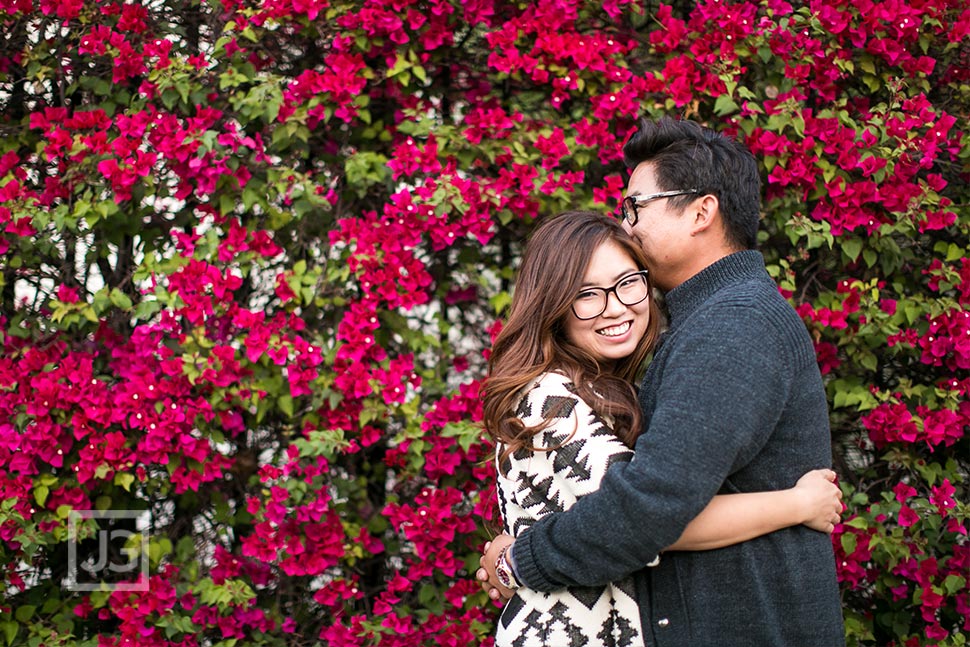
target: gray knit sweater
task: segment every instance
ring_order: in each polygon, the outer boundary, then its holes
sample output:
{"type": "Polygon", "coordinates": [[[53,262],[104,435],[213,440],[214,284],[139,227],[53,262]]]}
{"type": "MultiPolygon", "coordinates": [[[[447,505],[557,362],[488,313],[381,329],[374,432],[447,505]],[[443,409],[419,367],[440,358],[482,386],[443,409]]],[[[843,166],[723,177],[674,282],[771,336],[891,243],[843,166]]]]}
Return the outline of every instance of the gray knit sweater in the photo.
{"type": "Polygon", "coordinates": [[[640,402],[645,414],[645,432],[637,442],[635,459],[611,466],[599,490],[579,500],[570,510],[543,518],[515,540],[514,557],[519,577],[531,588],[548,592],[567,586],[598,586],[635,572],[642,621],[648,644],[664,647],[835,647],[845,644],[833,552],[828,536],[800,525],[719,550],[663,553],[657,568],[642,568],[672,542],[717,493],[789,489],[804,472],[831,464],[827,405],[813,346],[802,321],[779,293],[758,251],[745,251],[723,258],[666,295],[671,320],[641,385],[640,402]]]}

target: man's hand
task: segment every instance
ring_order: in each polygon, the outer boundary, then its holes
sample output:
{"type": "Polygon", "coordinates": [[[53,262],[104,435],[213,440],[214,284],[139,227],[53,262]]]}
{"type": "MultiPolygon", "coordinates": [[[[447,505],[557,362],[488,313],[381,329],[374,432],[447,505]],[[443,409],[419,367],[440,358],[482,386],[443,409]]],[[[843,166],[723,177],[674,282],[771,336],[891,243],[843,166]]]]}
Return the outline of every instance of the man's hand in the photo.
{"type": "Polygon", "coordinates": [[[514,593],[500,584],[495,573],[495,566],[499,553],[503,547],[510,545],[514,542],[514,538],[508,535],[502,534],[484,545],[484,551],[480,559],[480,567],[476,573],[476,577],[481,583],[483,589],[492,600],[509,600],[514,593]]]}

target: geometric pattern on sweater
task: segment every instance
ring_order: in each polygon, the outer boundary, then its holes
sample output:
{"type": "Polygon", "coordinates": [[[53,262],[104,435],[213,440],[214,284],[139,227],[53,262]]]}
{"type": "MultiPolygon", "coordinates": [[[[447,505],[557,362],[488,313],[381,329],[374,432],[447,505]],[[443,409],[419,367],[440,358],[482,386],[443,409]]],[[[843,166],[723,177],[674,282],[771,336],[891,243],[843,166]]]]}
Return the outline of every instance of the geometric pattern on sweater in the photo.
{"type": "MultiPolygon", "coordinates": [[[[541,376],[525,390],[516,407],[516,415],[527,427],[547,422],[547,426],[531,438],[536,451],[521,448],[502,462],[497,485],[499,506],[506,532],[516,537],[542,517],[568,509],[580,498],[598,489],[607,469],[615,462],[631,460],[633,452],[614,435],[609,421],[598,415],[579,397],[569,379],[560,373],[550,372],[541,376]]],[[[644,645],[633,578],[629,578],[600,587],[574,587],[551,593],[545,593],[523,588],[518,589],[503,610],[496,634],[496,647],[640,647],[644,645]]],[[[505,448],[500,445],[495,453],[498,457],[505,448]]]]}

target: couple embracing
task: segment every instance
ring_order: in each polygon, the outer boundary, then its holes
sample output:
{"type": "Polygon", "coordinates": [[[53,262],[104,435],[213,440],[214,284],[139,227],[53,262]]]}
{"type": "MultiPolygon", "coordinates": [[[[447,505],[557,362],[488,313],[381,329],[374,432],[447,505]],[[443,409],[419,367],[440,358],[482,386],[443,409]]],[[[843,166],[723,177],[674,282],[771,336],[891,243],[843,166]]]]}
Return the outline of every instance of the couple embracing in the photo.
{"type": "Polygon", "coordinates": [[[494,342],[484,394],[485,427],[496,441],[499,505],[506,531],[486,546],[478,576],[493,599],[507,599],[497,629],[497,646],[836,647],[845,643],[830,531],[841,518],[841,494],[834,482],[826,399],[811,340],[800,318],[779,293],[756,248],[761,186],[755,160],[745,146],[687,120],[644,121],[624,147],[625,162],[632,171],[622,205],[622,222],[590,212],[568,212],[540,224],[526,248],[505,326],[494,342]],[[663,329],[654,289],[664,293],[667,322],[663,329]],[[647,357],[651,360],[637,392],[632,385],[647,357]]]}

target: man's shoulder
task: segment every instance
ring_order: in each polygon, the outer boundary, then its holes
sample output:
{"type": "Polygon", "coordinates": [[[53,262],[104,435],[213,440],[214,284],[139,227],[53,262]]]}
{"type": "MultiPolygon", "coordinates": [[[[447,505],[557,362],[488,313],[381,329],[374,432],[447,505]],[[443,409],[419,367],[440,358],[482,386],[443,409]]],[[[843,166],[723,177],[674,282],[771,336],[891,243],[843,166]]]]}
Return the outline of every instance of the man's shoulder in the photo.
{"type": "Polygon", "coordinates": [[[778,328],[786,334],[795,334],[799,336],[807,333],[804,322],[790,302],[781,294],[777,286],[770,279],[750,278],[730,283],[710,297],[696,312],[706,319],[728,321],[735,325],[744,324],[757,329],[766,326],[778,328]]]}
{"type": "Polygon", "coordinates": [[[779,291],[776,285],[766,276],[764,280],[753,278],[733,282],[710,296],[681,327],[689,331],[682,341],[689,344],[691,339],[718,340],[716,346],[723,351],[732,346],[740,348],[757,348],[767,353],[787,357],[792,366],[802,367],[815,361],[815,351],[805,323],[792,305],[779,291]]]}
{"type": "Polygon", "coordinates": [[[708,303],[731,303],[736,302],[776,304],[787,304],[787,302],[767,273],[743,276],[726,283],[718,290],[712,296],[708,303]]]}

